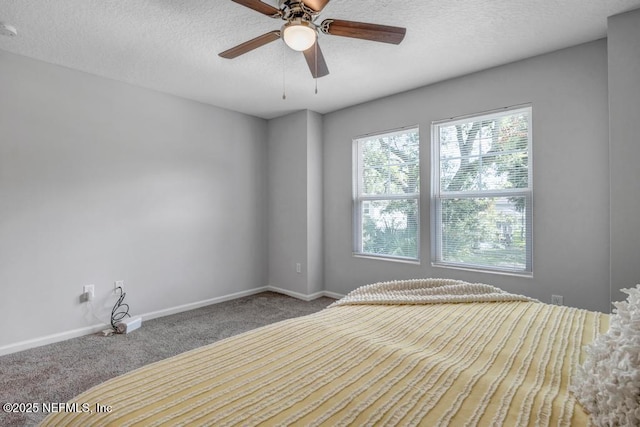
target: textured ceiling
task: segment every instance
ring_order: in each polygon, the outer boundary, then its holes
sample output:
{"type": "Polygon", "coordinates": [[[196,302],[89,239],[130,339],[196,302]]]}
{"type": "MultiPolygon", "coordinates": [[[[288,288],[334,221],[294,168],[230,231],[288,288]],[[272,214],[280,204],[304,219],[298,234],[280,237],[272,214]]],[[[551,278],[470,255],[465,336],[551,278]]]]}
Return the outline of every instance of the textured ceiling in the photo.
{"type": "MultiPolygon", "coordinates": [[[[302,54],[289,50],[279,40],[232,60],[219,58],[218,53],[247,40],[280,27],[282,23],[227,0],[0,0],[0,20],[17,28],[18,37],[0,37],[0,49],[78,70],[265,118],[271,118],[304,108],[325,113],[359,103],[516,60],[606,37],[606,17],[640,7],[640,0],[366,0],[359,1],[332,0],[320,16],[320,20],[327,18],[343,19],[406,27],[407,35],[399,46],[321,34],[318,38],[331,74],[318,80],[318,94],[314,94],[314,82],[302,54]],[[286,89],[286,100],[282,99],[283,85],[286,89]]],[[[277,6],[277,0],[264,0],[268,5],[277,6]]]]}

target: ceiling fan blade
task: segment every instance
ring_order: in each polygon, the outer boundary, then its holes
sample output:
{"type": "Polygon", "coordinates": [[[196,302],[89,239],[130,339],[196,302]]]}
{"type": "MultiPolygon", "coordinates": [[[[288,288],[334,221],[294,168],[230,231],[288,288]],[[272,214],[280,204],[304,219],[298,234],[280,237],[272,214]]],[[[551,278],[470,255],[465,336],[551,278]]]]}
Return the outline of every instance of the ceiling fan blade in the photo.
{"type": "Polygon", "coordinates": [[[330,0],[302,0],[303,3],[308,7],[312,9],[317,12],[319,12],[328,4],[330,0]]]}
{"type": "Polygon", "coordinates": [[[329,71],[327,66],[323,55],[319,45],[317,41],[312,47],[311,47],[303,52],[308,65],[311,72],[314,78],[319,78],[328,75],[329,71]]]}
{"type": "Polygon", "coordinates": [[[357,38],[374,41],[395,44],[399,44],[403,39],[406,33],[406,29],[401,27],[388,26],[351,21],[326,19],[320,26],[321,31],[328,34],[339,36],[357,38]]]}
{"type": "Polygon", "coordinates": [[[281,18],[281,11],[274,7],[264,3],[259,0],[232,0],[232,1],[254,10],[265,15],[275,18],[281,18]]]}
{"type": "Polygon", "coordinates": [[[236,46],[221,53],[218,56],[229,59],[232,59],[264,45],[276,40],[280,38],[280,30],[276,30],[271,32],[264,34],[253,39],[236,46]]]}

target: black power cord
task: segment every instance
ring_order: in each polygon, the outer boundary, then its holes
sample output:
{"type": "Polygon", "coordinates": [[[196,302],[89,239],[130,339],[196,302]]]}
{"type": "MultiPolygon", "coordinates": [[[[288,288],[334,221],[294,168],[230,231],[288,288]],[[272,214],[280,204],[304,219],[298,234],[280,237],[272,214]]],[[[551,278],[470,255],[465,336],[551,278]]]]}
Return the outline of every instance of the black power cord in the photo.
{"type": "Polygon", "coordinates": [[[120,291],[120,297],[116,302],[112,310],[111,317],[111,325],[113,330],[117,332],[117,323],[125,317],[128,316],[130,317],[129,312],[129,305],[123,302],[126,295],[121,286],[117,287],[120,291]]]}

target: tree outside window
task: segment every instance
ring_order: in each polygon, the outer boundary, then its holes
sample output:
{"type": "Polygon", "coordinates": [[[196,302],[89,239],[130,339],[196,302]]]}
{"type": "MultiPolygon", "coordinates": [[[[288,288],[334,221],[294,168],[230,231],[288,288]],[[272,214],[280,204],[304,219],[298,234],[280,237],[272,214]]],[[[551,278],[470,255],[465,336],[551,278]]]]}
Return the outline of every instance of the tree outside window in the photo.
{"type": "Polygon", "coordinates": [[[434,265],[474,268],[485,270],[531,274],[532,268],[531,203],[532,199],[531,178],[531,106],[436,123],[432,127],[433,158],[432,163],[433,192],[432,196],[433,260],[434,265]]]}
{"type": "Polygon", "coordinates": [[[355,231],[354,254],[418,260],[419,256],[419,137],[417,128],[412,128],[364,137],[354,140],[354,227],[355,231]]]}

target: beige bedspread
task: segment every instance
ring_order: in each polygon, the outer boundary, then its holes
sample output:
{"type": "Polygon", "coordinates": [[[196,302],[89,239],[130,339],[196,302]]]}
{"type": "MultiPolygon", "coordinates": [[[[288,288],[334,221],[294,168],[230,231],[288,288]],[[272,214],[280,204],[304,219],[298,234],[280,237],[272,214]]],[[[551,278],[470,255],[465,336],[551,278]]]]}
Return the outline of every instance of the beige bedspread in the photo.
{"type": "Polygon", "coordinates": [[[142,425],[317,425],[384,425],[465,426],[588,425],[588,417],[567,390],[569,379],[581,357],[581,347],[608,327],[608,315],[528,301],[481,302],[422,304],[345,304],[329,308],[315,314],[278,323],[230,338],[142,368],[99,385],[80,395],[72,401],[91,411],[52,414],[42,422],[45,426],[142,425]],[[110,406],[111,412],[96,413],[96,404],[110,406]]]}

